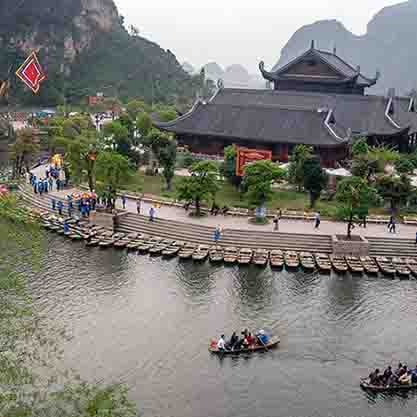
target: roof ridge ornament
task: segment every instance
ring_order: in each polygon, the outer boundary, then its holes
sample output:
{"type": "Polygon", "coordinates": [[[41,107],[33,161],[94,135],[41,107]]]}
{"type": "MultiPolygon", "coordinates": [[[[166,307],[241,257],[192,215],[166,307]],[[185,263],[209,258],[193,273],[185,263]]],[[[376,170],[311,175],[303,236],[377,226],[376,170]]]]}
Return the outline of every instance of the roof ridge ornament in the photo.
{"type": "Polygon", "coordinates": [[[217,87],[219,90],[224,89],[224,82],[222,78],[219,78],[217,81],[217,87]]]}

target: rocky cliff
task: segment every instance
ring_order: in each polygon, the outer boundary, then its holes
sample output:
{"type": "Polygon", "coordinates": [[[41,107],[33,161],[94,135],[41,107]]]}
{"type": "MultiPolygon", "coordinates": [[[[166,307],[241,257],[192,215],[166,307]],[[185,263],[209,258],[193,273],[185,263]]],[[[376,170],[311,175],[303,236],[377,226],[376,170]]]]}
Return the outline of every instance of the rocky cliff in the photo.
{"type": "MultiPolygon", "coordinates": [[[[69,100],[100,91],[106,94],[133,95],[141,95],[148,99],[154,93],[156,99],[166,99],[173,95],[180,93],[180,88],[186,88],[188,77],[170,51],[165,51],[155,44],[138,36],[130,36],[125,29],[113,0],[44,0],[40,1],[2,0],[0,4],[0,79],[11,65],[17,66],[32,49],[38,51],[41,62],[47,73],[48,79],[38,100],[44,100],[46,105],[56,104],[47,101],[63,101],[64,94],[69,100]]],[[[22,99],[29,99],[31,95],[17,92],[17,96],[22,99]]]]}
{"type": "Polygon", "coordinates": [[[337,54],[355,66],[360,65],[364,72],[370,76],[374,76],[377,69],[381,71],[382,75],[376,86],[372,88],[369,92],[380,93],[387,93],[388,88],[396,88],[398,93],[406,94],[413,89],[417,89],[417,73],[415,69],[417,62],[417,50],[415,46],[417,39],[417,33],[415,29],[415,23],[417,19],[417,0],[410,0],[403,3],[385,8],[375,15],[368,25],[366,34],[362,36],[356,36],[345,28],[342,23],[335,20],[320,21],[303,27],[293,35],[282,51],[279,66],[284,64],[309,48],[311,40],[315,40],[317,48],[327,50],[337,49],[337,54]]]}

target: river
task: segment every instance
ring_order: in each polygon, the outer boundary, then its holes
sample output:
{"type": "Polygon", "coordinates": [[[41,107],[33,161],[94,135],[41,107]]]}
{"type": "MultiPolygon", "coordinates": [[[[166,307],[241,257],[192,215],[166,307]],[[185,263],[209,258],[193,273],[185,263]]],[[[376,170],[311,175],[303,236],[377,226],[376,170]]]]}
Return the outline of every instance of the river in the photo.
{"type": "Polygon", "coordinates": [[[311,417],[416,416],[416,396],[369,396],[358,387],[359,378],[369,373],[371,367],[395,364],[399,359],[413,366],[417,360],[417,302],[417,282],[375,278],[279,272],[266,269],[213,266],[206,264],[181,263],[176,259],[169,261],[114,250],[86,249],[82,243],[74,243],[53,235],[46,235],[47,243],[38,272],[29,274],[29,286],[36,309],[65,328],[71,337],[69,341],[62,341],[66,365],[78,371],[83,378],[93,381],[124,382],[130,387],[130,394],[144,417],[311,417]],[[277,350],[248,356],[219,358],[210,355],[207,349],[210,338],[224,332],[228,335],[235,329],[274,328],[283,341],[277,350]]]}

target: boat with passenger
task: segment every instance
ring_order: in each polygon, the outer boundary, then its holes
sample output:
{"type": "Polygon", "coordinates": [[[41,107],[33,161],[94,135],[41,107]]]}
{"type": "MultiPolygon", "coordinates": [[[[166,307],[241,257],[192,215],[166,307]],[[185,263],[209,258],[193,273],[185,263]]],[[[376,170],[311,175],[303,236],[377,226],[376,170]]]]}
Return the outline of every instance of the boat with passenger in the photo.
{"type": "Polygon", "coordinates": [[[226,335],[222,334],[218,340],[212,339],[209,347],[209,351],[214,354],[221,355],[236,355],[261,351],[268,351],[278,346],[280,342],[279,336],[270,336],[262,329],[253,335],[247,330],[242,331],[240,338],[235,331],[227,342],[225,336],[226,335]]]}

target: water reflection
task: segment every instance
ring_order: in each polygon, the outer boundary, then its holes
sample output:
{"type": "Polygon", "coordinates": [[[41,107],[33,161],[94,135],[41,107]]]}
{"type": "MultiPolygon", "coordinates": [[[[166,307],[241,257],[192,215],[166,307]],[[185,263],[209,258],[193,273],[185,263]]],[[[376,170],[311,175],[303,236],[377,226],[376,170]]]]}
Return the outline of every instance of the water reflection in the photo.
{"type": "MultiPolygon", "coordinates": [[[[417,361],[417,302],[417,283],[359,277],[281,272],[253,267],[246,268],[217,266],[149,257],[123,251],[91,249],[48,234],[47,248],[40,257],[41,273],[28,274],[35,307],[53,320],[71,331],[72,339],[64,344],[66,365],[76,368],[86,379],[127,382],[131,388],[131,395],[145,416],[178,417],[289,417],[333,416],[338,417],[392,417],[415,416],[415,393],[403,397],[376,396],[371,398],[359,389],[359,379],[369,373],[370,369],[400,360],[411,364],[417,361]],[[258,330],[260,326],[270,328],[281,336],[281,346],[276,350],[257,354],[218,358],[208,353],[209,338],[245,328],[258,330]]],[[[23,260],[19,268],[30,268],[23,260]]]]}

